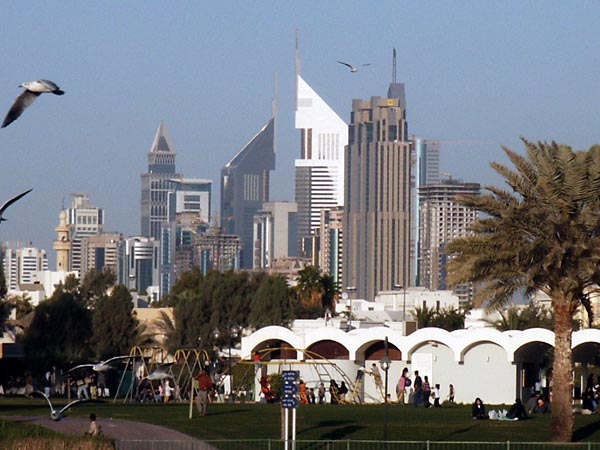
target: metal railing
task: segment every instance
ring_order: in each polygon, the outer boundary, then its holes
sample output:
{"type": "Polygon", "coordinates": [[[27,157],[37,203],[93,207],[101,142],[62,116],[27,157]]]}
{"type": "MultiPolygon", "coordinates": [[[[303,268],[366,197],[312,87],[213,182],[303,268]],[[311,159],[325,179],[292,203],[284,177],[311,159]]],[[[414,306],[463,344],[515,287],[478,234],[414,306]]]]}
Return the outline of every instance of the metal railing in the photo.
{"type": "Polygon", "coordinates": [[[115,450],[381,450],[521,450],[600,450],[600,442],[559,443],[545,442],[515,442],[507,441],[503,442],[427,441],[391,441],[343,440],[327,441],[323,440],[307,441],[292,441],[260,439],[252,440],[214,440],[200,441],[196,440],[184,441],[148,440],[125,440],[115,441],[115,450]]]}

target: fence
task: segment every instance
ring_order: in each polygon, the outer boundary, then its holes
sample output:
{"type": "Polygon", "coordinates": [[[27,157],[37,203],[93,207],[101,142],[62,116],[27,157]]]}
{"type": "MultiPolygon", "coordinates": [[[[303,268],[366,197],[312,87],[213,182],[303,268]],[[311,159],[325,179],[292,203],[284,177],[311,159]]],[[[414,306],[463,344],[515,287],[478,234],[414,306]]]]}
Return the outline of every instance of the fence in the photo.
{"type": "Polygon", "coordinates": [[[370,441],[362,440],[312,441],[289,441],[260,439],[256,440],[172,441],[123,440],[114,442],[116,450],[382,450],[522,450],[600,450],[600,443],[594,442],[566,443],[536,442],[457,442],[435,441],[370,441]]]}

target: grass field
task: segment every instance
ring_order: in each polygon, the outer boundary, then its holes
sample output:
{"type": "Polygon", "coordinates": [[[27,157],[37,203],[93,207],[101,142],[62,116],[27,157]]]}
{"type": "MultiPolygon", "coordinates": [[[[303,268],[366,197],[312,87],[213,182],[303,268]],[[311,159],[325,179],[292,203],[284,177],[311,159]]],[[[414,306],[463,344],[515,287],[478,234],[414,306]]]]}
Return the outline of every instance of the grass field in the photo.
{"type": "MultiPolygon", "coordinates": [[[[152,423],[174,429],[201,439],[280,439],[280,405],[248,404],[210,404],[208,416],[199,418],[194,408],[194,419],[188,420],[188,404],[146,405],[99,402],[78,404],[69,410],[70,415],[85,416],[94,411],[101,420],[116,418],[152,423]]],[[[387,408],[388,416],[388,428],[387,435],[389,440],[424,441],[493,441],[540,442],[549,440],[550,415],[540,415],[524,421],[478,421],[470,418],[470,406],[456,406],[433,409],[418,408],[389,404],[387,408]]],[[[383,440],[386,407],[382,405],[303,405],[297,409],[297,438],[301,440],[383,440]]],[[[0,415],[49,415],[49,410],[44,399],[5,398],[0,400],[0,415]]],[[[600,415],[582,416],[577,414],[575,440],[600,442],[600,415]]],[[[56,404],[66,403],[57,398],[56,404]]]]}

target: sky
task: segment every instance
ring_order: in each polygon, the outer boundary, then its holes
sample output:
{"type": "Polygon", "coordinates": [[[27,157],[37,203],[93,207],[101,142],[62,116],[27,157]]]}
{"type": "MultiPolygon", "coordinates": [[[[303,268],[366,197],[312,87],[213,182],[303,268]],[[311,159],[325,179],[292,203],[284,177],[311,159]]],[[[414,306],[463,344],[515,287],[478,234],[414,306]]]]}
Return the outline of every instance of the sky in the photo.
{"type": "Polygon", "coordinates": [[[385,95],[392,76],[392,48],[397,50],[397,80],[406,84],[408,133],[441,141],[441,170],[465,181],[497,186],[503,182],[488,165],[493,161],[506,162],[501,146],[523,152],[521,137],[534,141],[556,141],[583,150],[599,142],[600,68],[600,2],[587,1],[360,1],[174,1],[35,2],[23,0],[3,3],[0,15],[0,116],[5,115],[25,80],[47,79],[55,81],[66,93],[62,97],[44,94],[14,123],[0,131],[0,196],[5,199],[32,187],[34,191],[10,208],[0,226],[0,241],[23,241],[48,250],[51,269],[55,268],[52,247],[60,208],[70,206],[73,192],[87,193],[94,205],[105,209],[106,231],[118,231],[128,236],[140,234],[141,174],[147,170],[147,155],[160,121],[164,120],[177,152],[177,171],[189,178],[207,178],[213,181],[213,214],[217,214],[221,167],[270,119],[276,77],[278,81],[277,166],[271,177],[271,200],[294,200],[294,159],[299,158],[299,131],[294,129],[294,45],[297,30],[303,79],[348,122],[353,99],[385,95]],[[353,74],[335,61],[370,65],[353,74]]]}

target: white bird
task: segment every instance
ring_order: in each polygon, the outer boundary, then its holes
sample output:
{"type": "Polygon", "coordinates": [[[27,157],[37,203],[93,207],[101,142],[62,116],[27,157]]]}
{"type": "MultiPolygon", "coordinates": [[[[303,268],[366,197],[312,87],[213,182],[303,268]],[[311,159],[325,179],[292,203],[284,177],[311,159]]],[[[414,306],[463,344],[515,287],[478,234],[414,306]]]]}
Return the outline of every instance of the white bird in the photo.
{"type": "Polygon", "coordinates": [[[34,394],[44,397],[48,403],[51,412],[50,416],[53,421],[58,421],[65,417],[65,411],[75,404],[83,401],[85,401],[81,399],[73,401],[65,406],[59,410],[54,408],[51,402],[49,397],[42,392],[38,391],[34,391],[33,394],[34,394]]]}
{"type": "Polygon", "coordinates": [[[52,93],[56,95],[63,95],[64,93],[53,81],[41,80],[25,82],[18,86],[26,89],[15,99],[15,100],[5,118],[1,127],[3,128],[7,126],[18,118],[28,106],[30,106],[39,95],[43,93],[52,93]]]}
{"type": "Polygon", "coordinates": [[[67,374],[81,368],[90,368],[96,372],[105,372],[111,369],[116,369],[112,364],[117,361],[124,360],[122,359],[136,358],[136,356],[117,356],[101,362],[90,364],[82,364],[74,367],[68,370],[65,374],[67,374]]]}
{"type": "Polygon", "coordinates": [[[11,198],[4,203],[0,208],[0,222],[5,221],[8,219],[3,218],[3,214],[7,208],[24,196],[33,190],[31,189],[28,190],[11,198]]]}
{"type": "MultiPolygon", "coordinates": [[[[359,70],[359,66],[354,66],[348,63],[340,61],[337,61],[338,63],[346,66],[349,68],[350,68],[351,73],[354,73],[358,71],[359,70]]],[[[360,67],[370,66],[372,64],[368,63],[366,64],[362,64],[360,67]]]]}
{"type": "Polygon", "coordinates": [[[159,368],[154,371],[140,381],[147,380],[153,381],[156,380],[163,380],[169,378],[173,378],[172,367],[173,363],[167,363],[159,366],[159,368]]]}

